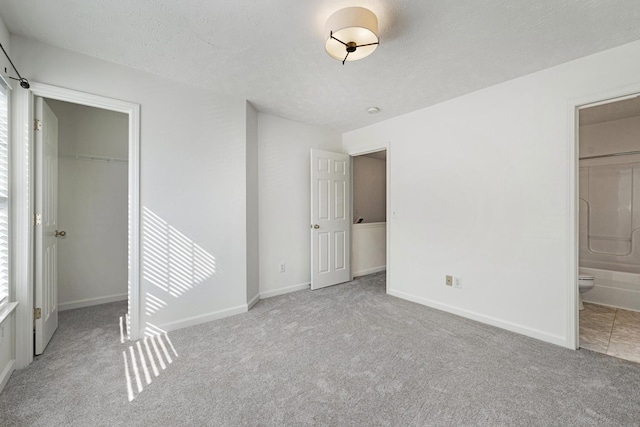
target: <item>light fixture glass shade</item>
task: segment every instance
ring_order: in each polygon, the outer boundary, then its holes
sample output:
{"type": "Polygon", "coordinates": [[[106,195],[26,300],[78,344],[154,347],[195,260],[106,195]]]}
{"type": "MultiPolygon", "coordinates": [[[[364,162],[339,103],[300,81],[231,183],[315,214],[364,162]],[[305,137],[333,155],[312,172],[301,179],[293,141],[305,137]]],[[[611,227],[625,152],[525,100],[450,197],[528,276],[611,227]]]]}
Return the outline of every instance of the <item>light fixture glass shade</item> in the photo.
{"type": "Polygon", "coordinates": [[[378,43],[378,23],[377,18],[374,13],[367,9],[360,7],[350,7],[338,11],[329,17],[326,24],[325,29],[328,38],[325,45],[325,49],[330,56],[339,60],[353,61],[365,58],[371,54],[377,48],[377,44],[366,46],[361,46],[373,43],[378,43]],[[345,45],[352,42],[356,44],[356,50],[352,52],[348,52],[345,45]]]}

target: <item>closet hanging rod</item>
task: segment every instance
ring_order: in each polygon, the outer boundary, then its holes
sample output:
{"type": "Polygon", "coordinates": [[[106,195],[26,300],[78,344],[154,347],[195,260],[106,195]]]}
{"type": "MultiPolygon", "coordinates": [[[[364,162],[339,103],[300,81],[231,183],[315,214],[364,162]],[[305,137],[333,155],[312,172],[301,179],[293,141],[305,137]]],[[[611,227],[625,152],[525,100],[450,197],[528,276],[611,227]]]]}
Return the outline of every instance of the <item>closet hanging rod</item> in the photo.
{"type": "Polygon", "coordinates": [[[67,153],[59,153],[59,157],[63,158],[67,158],[79,160],[84,160],[97,161],[111,163],[128,163],[128,159],[120,158],[116,158],[100,156],[92,155],[75,154],[67,153]]]}
{"type": "Polygon", "coordinates": [[[640,154],[640,150],[636,150],[638,151],[632,151],[616,153],[607,154],[591,156],[581,157],[580,156],[579,160],[584,160],[602,158],[612,157],[616,157],[630,155],[636,155],[640,154]]]}

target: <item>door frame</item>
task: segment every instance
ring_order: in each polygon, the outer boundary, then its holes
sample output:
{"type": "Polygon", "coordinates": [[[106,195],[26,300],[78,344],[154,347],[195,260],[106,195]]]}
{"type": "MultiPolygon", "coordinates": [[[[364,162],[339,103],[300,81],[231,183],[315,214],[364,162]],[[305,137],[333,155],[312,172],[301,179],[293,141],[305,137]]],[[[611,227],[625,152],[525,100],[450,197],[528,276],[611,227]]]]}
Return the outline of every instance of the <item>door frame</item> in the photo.
{"type": "Polygon", "coordinates": [[[78,104],[128,114],[128,137],[129,157],[128,161],[129,229],[128,301],[129,305],[129,340],[138,340],[140,328],[140,293],[139,289],[140,255],[140,105],[115,99],[40,83],[32,82],[29,90],[13,90],[14,113],[11,157],[12,187],[12,247],[17,249],[13,251],[12,267],[17,305],[16,313],[16,368],[23,368],[29,365],[33,360],[34,254],[34,151],[33,112],[35,96],[78,104]]]}
{"type": "MultiPolygon", "coordinates": [[[[348,148],[344,151],[350,156],[351,168],[351,186],[350,209],[353,214],[353,199],[354,195],[353,186],[353,157],[380,151],[386,150],[386,230],[386,287],[386,293],[390,293],[392,284],[390,263],[391,259],[391,222],[392,218],[391,201],[390,161],[391,157],[390,142],[383,143],[375,143],[354,147],[348,148]]],[[[351,253],[353,242],[352,238],[349,250],[349,255],[351,258],[351,253]]],[[[351,262],[351,277],[353,280],[353,265],[351,262]]],[[[353,221],[351,221],[350,228],[350,233],[352,233],[353,221]]]]}
{"type": "Polygon", "coordinates": [[[569,235],[568,256],[568,263],[569,267],[567,285],[567,332],[566,347],[575,350],[579,348],[579,318],[578,295],[579,245],[579,215],[578,211],[579,199],[579,110],[586,108],[632,98],[640,96],[640,84],[633,84],[569,100],[568,105],[568,139],[569,187],[568,191],[569,199],[568,231],[569,235]]]}

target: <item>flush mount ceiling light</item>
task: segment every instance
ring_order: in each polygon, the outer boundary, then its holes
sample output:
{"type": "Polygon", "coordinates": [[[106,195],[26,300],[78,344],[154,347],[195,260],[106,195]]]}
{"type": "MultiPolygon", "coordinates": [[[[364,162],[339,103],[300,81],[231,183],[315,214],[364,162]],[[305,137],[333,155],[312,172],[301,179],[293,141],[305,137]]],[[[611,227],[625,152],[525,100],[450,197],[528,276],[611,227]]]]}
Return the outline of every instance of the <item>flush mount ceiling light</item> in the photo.
{"type": "Polygon", "coordinates": [[[361,7],[350,7],[338,11],[329,17],[325,27],[325,33],[329,35],[325,45],[326,52],[335,59],[341,60],[343,64],[347,61],[353,61],[365,58],[371,54],[377,47],[379,43],[378,34],[378,23],[376,15],[369,10],[361,7]]]}

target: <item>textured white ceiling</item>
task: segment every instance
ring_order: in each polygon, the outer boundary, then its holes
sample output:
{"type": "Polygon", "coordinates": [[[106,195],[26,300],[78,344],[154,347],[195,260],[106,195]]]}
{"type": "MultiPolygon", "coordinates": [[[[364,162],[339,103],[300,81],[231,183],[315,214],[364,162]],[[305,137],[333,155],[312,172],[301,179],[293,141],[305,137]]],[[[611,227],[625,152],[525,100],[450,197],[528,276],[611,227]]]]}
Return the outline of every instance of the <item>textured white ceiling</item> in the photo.
{"type": "Polygon", "coordinates": [[[247,99],[261,111],[306,123],[347,131],[446,100],[497,83],[635,40],[640,39],[640,0],[431,0],[427,1],[393,0],[76,0],[0,0],[0,14],[12,33],[53,45],[247,99]],[[325,54],[323,28],[327,17],[337,10],[349,6],[367,7],[376,13],[379,19],[381,44],[374,54],[363,60],[344,65],[325,54]],[[371,106],[380,106],[380,114],[370,115],[365,110],[371,106]]]}

